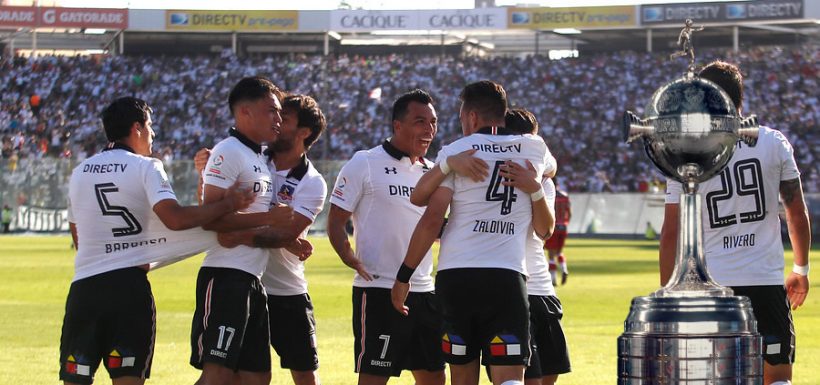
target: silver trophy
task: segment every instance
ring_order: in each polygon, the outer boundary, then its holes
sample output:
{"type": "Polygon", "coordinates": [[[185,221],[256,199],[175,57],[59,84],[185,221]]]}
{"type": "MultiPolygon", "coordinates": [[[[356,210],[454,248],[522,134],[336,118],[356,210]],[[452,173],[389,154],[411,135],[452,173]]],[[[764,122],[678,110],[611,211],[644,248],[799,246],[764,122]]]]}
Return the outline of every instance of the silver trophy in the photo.
{"type": "Polygon", "coordinates": [[[647,155],[665,175],[682,183],[684,192],[681,197],[678,245],[674,270],[668,283],[648,297],[634,297],[625,324],[625,330],[618,340],[618,384],[762,384],[762,340],[756,329],[756,323],[749,298],[733,296],[732,290],[715,283],[708,272],[702,245],[703,230],[700,198],[697,194],[698,184],[719,173],[729,162],[739,139],[754,146],[759,128],[755,115],[742,119],[728,95],[713,82],[694,76],[693,60],[684,76],[657,89],[646,109],[646,116],[643,120],[630,111],[624,113],[623,130],[627,143],[642,137],[647,155]]]}

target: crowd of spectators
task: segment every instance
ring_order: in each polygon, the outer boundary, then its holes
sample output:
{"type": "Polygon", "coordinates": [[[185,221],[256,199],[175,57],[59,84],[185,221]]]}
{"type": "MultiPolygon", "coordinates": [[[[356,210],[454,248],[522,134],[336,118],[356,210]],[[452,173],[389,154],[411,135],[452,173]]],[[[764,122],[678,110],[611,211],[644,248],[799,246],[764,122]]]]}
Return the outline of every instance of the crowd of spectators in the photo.
{"type": "MultiPolygon", "coordinates": [[[[87,157],[106,145],[97,115],[106,104],[118,96],[132,95],[145,99],[154,108],[155,154],[163,160],[188,159],[201,147],[212,145],[225,136],[232,120],[225,104],[229,90],[239,78],[252,75],[265,75],[287,91],[314,95],[328,118],[328,131],[311,150],[312,159],[346,160],[357,150],[372,147],[391,135],[390,110],[395,97],[411,88],[424,88],[435,98],[440,130],[432,152],[461,135],[458,113],[458,95],[464,84],[486,78],[505,85],[511,106],[531,109],[540,122],[541,132],[559,163],[560,184],[570,191],[644,191],[656,187],[663,178],[650,163],[639,144],[622,144],[620,121],[624,109],[640,113],[654,90],[684,73],[686,60],[668,61],[668,52],[653,53],[621,52],[552,61],[540,56],[480,58],[475,57],[399,55],[377,56],[311,56],[295,55],[237,58],[232,56],[70,57],[7,58],[0,61],[0,132],[2,157],[11,161],[27,157],[87,157]]],[[[728,51],[699,51],[699,60],[723,59],[738,64],[746,75],[744,113],[756,113],[762,123],[781,130],[792,141],[806,192],[820,192],[820,152],[820,104],[817,91],[820,50],[813,46],[755,48],[735,53],[728,51]]]]}

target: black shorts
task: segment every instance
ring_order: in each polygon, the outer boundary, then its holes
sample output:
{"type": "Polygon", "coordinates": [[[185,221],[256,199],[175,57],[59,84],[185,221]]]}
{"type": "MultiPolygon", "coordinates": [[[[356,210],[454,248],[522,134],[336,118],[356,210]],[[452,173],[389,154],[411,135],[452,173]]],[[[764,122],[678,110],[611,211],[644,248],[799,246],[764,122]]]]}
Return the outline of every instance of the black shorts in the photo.
{"type": "Polygon", "coordinates": [[[103,273],[76,281],[71,284],[67,298],[60,345],[60,379],[66,382],[91,384],[101,358],[111,378],[130,376],[142,378],[149,378],[152,361],[156,326],[155,304],[145,270],[133,267],[103,273]]]}
{"type": "Polygon", "coordinates": [[[313,371],[318,369],[318,361],[316,331],[316,325],[312,303],[308,294],[281,296],[268,295],[267,300],[269,316],[270,334],[270,343],[280,358],[280,364],[282,368],[298,371],[313,371]]]}
{"type": "Polygon", "coordinates": [[[532,357],[530,363],[525,372],[525,378],[530,379],[553,375],[568,373],[571,369],[566,339],[560,322],[563,316],[561,302],[556,296],[535,296],[528,296],[530,306],[531,338],[532,357]]]}
{"type": "Polygon", "coordinates": [[[435,292],[421,293],[411,292],[408,296],[406,304],[410,309],[409,316],[404,316],[395,310],[392,305],[390,289],[353,287],[353,298],[354,365],[356,372],[386,377],[391,376],[399,376],[402,370],[419,370],[436,371],[445,369],[440,344],[441,321],[435,292]]]}
{"type": "Polygon", "coordinates": [[[530,355],[529,342],[529,307],[524,276],[514,270],[486,268],[458,268],[438,272],[436,279],[436,289],[441,305],[444,330],[441,342],[446,361],[451,364],[466,364],[484,355],[484,362],[490,365],[527,365],[530,355]]]}
{"type": "Polygon", "coordinates": [[[271,369],[268,317],[265,293],[259,278],[241,270],[228,268],[201,267],[198,275],[196,293],[196,308],[192,324],[191,344],[192,350],[190,364],[200,370],[205,362],[215,363],[230,369],[254,372],[267,372],[271,369]]]}
{"type": "Polygon", "coordinates": [[[795,359],[795,335],[790,303],[784,287],[780,285],[772,286],[741,286],[731,287],[736,296],[747,296],[751,301],[754,315],[757,321],[757,329],[763,338],[763,358],[769,365],[792,364],[795,359]]]}

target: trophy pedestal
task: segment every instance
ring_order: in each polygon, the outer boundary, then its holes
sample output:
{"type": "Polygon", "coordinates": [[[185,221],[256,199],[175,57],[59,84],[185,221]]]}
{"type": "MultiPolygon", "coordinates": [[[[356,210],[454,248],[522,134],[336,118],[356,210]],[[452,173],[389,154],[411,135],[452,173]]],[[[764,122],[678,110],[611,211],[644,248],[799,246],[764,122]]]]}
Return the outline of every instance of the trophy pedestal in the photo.
{"type": "Polygon", "coordinates": [[[762,339],[756,331],[756,324],[750,301],[745,297],[728,296],[724,297],[637,297],[633,299],[630,312],[625,323],[625,332],[618,338],[618,385],[666,385],[670,384],[737,385],[757,385],[763,383],[762,339]]]}

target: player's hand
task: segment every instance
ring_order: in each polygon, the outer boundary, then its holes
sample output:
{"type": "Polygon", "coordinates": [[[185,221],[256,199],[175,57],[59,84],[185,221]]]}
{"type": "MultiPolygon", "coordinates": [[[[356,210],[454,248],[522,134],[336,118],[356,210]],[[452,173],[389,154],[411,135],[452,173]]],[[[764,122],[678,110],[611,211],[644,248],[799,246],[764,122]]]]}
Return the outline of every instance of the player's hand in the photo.
{"type": "Polygon", "coordinates": [[[531,194],[539,190],[542,187],[537,179],[537,173],[535,168],[529,160],[526,161],[527,168],[509,160],[499,168],[499,175],[507,179],[501,182],[503,185],[517,188],[526,193],[531,194]]]}
{"type": "Polygon", "coordinates": [[[476,149],[470,149],[451,156],[447,157],[446,161],[449,167],[458,174],[469,178],[475,182],[480,182],[487,178],[489,168],[486,162],[483,160],[474,156],[476,149]]]}
{"type": "Polygon", "coordinates": [[[239,182],[237,182],[228,189],[223,199],[227,200],[231,206],[231,212],[239,211],[248,207],[254,201],[255,197],[251,190],[247,189],[240,188],[239,182]]]}
{"type": "Polygon", "coordinates": [[[291,207],[281,203],[278,203],[277,205],[270,208],[268,212],[270,226],[274,228],[288,228],[293,224],[294,213],[291,207]]]}
{"type": "Polygon", "coordinates": [[[198,173],[202,173],[206,165],[211,153],[211,150],[207,148],[202,148],[195,154],[194,161],[195,167],[198,173]]]}
{"type": "Polygon", "coordinates": [[[367,272],[362,262],[354,257],[348,259],[343,259],[343,262],[349,267],[355,270],[359,276],[361,276],[364,280],[369,281],[373,280],[372,276],[367,272]]]}
{"type": "Polygon", "coordinates": [[[793,272],[791,272],[785,282],[786,291],[793,310],[795,310],[803,304],[807,296],[810,286],[808,276],[804,276],[793,272]]]}
{"type": "Polygon", "coordinates": [[[298,257],[300,261],[304,261],[309,258],[312,254],[313,250],[313,245],[306,239],[298,238],[285,247],[285,249],[298,257]]]}
{"type": "Polygon", "coordinates": [[[406,316],[409,314],[409,307],[405,305],[405,302],[409,292],[411,284],[409,282],[407,283],[400,282],[396,280],[391,291],[391,299],[394,309],[400,313],[406,316]]]}
{"type": "Polygon", "coordinates": [[[232,232],[223,232],[217,233],[217,239],[220,246],[227,248],[233,248],[242,245],[252,246],[253,231],[234,231],[232,232]]]}

